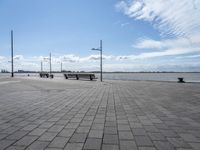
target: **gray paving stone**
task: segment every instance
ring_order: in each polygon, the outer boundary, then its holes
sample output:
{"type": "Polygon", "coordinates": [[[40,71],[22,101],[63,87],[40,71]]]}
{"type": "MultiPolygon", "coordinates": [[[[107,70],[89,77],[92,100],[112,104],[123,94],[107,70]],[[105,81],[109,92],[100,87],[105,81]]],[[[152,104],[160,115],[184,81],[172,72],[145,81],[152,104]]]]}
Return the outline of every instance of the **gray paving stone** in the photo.
{"type": "Polygon", "coordinates": [[[181,137],[182,138],[186,141],[189,142],[200,142],[200,140],[195,137],[194,135],[190,134],[179,134],[181,137]]]}
{"type": "Polygon", "coordinates": [[[63,125],[54,125],[49,129],[47,130],[50,132],[57,132],[57,133],[61,131],[64,127],[63,125]]]}
{"type": "Polygon", "coordinates": [[[154,141],[154,143],[157,149],[160,150],[175,150],[175,147],[174,149],[173,145],[166,141],[154,141]]]}
{"type": "Polygon", "coordinates": [[[91,128],[94,130],[103,130],[104,128],[104,124],[98,124],[94,123],[91,128]]]}
{"type": "Polygon", "coordinates": [[[120,141],[120,150],[137,150],[137,147],[134,141],[120,141]]]}
{"type": "Polygon", "coordinates": [[[79,123],[68,123],[66,127],[65,125],[65,128],[69,128],[76,129],[79,125],[79,123]]]}
{"type": "Polygon", "coordinates": [[[14,140],[1,140],[0,143],[0,150],[2,150],[8,147],[16,141],[14,140]]]}
{"type": "Polygon", "coordinates": [[[84,149],[88,150],[86,149],[100,150],[102,141],[102,139],[92,138],[88,138],[85,143],[84,148],[84,149]]]}
{"type": "Polygon", "coordinates": [[[107,134],[117,134],[118,132],[116,127],[105,127],[104,129],[104,133],[107,134]]]}
{"type": "Polygon", "coordinates": [[[62,150],[64,149],[56,148],[51,148],[47,147],[49,148],[45,148],[45,150],[62,150]]]}
{"type": "Polygon", "coordinates": [[[156,150],[156,148],[154,147],[139,147],[139,149],[137,150],[156,150]]]}
{"type": "Polygon", "coordinates": [[[118,141],[118,135],[109,134],[105,134],[103,138],[103,143],[106,144],[118,144],[119,139],[118,141]]]}
{"type": "Polygon", "coordinates": [[[82,150],[83,146],[83,143],[68,143],[64,149],[65,150],[82,150]]]}
{"type": "Polygon", "coordinates": [[[0,140],[3,139],[9,135],[7,134],[1,134],[0,132],[0,140]]]}
{"type": "Polygon", "coordinates": [[[82,127],[78,127],[76,131],[76,133],[89,133],[90,127],[80,126],[82,127]]]}
{"type": "Polygon", "coordinates": [[[121,140],[125,140],[128,139],[126,140],[130,139],[134,139],[133,136],[132,132],[124,131],[119,131],[119,139],[121,140]]]}
{"type": "Polygon", "coordinates": [[[135,128],[137,129],[132,129],[133,134],[136,135],[144,135],[145,136],[147,134],[145,130],[141,128],[135,128]]]}
{"type": "Polygon", "coordinates": [[[200,143],[189,143],[192,147],[192,148],[196,150],[200,150],[200,143]]]}
{"type": "Polygon", "coordinates": [[[166,138],[160,133],[148,133],[149,137],[150,135],[151,140],[165,141],[166,141],[166,138]]]}
{"type": "Polygon", "coordinates": [[[49,128],[54,125],[54,122],[46,122],[42,123],[39,127],[40,128],[49,128]]]}
{"type": "Polygon", "coordinates": [[[75,131],[75,129],[71,129],[65,128],[59,133],[59,136],[67,137],[71,137],[73,135],[75,131]]]}
{"type": "Polygon", "coordinates": [[[93,138],[102,138],[103,136],[103,131],[99,130],[90,130],[88,137],[93,138]]]}
{"type": "Polygon", "coordinates": [[[26,135],[28,136],[25,136],[14,144],[17,145],[21,145],[19,146],[23,145],[21,146],[27,146],[31,144],[33,142],[39,137],[35,136],[32,136],[26,135]]]}
{"type": "Polygon", "coordinates": [[[131,130],[129,125],[124,124],[120,124],[119,126],[118,124],[118,130],[121,131],[130,131],[131,130]]]}
{"type": "Polygon", "coordinates": [[[28,150],[44,150],[47,146],[49,143],[50,142],[36,141],[32,143],[27,149],[28,150]]]}
{"type": "Polygon", "coordinates": [[[189,144],[182,140],[182,138],[167,138],[167,139],[174,147],[179,148],[177,147],[182,148],[191,148],[191,146],[189,144]]]}
{"type": "Polygon", "coordinates": [[[109,145],[103,144],[102,146],[102,150],[119,150],[119,146],[117,145],[109,145]]]}
{"type": "Polygon", "coordinates": [[[53,147],[60,148],[64,148],[64,147],[68,141],[69,139],[70,138],[62,137],[55,137],[53,141],[47,146],[49,147],[53,147]]]}
{"type": "Polygon", "coordinates": [[[38,125],[32,124],[30,124],[21,129],[23,130],[30,131],[36,128],[38,125]]]}
{"type": "Polygon", "coordinates": [[[142,147],[149,146],[150,147],[155,145],[151,142],[151,140],[146,136],[134,136],[134,138],[136,142],[137,146],[142,147]]]}
{"type": "Polygon", "coordinates": [[[35,128],[37,129],[35,129],[31,132],[28,134],[31,135],[40,136],[41,135],[47,130],[45,129],[35,128]]]}
{"type": "Polygon", "coordinates": [[[5,149],[6,150],[23,150],[27,147],[23,146],[11,146],[5,149]]]}
{"type": "Polygon", "coordinates": [[[53,139],[57,134],[56,132],[46,132],[43,134],[42,135],[38,140],[41,141],[52,141],[53,139]]]}
{"type": "Polygon", "coordinates": [[[88,134],[82,133],[76,133],[71,137],[70,142],[73,143],[84,143],[86,139],[87,135],[88,134]]]}

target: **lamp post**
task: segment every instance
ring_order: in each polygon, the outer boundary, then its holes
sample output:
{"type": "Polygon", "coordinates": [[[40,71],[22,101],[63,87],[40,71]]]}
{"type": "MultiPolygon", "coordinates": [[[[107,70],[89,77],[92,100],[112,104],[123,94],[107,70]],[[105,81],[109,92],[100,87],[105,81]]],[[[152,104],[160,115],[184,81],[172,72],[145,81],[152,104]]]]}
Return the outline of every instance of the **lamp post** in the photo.
{"type": "Polygon", "coordinates": [[[41,72],[43,72],[43,62],[41,60],[41,72]]]}
{"type": "Polygon", "coordinates": [[[51,52],[49,57],[50,69],[50,76],[52,71],[51,62],[51,52]]]}
{"type": "Polygon", "coordinates": [[[100,80],[102,83],[102,77],[103,79],[102,74],[102,40],[100,40],[100,48],[92,48],[91,50],[99,51],[100,53],[100,80]]]}
{"type": "Polygon", "coordinates": [[[61,74],[62,72],[62,60],[61,62],[61,74]]]}
{"type": "Polygon", "coordinates": [[[11,77],[14,77],[14,67],[13,54],[13,30],[11,30],[11,77]]]}

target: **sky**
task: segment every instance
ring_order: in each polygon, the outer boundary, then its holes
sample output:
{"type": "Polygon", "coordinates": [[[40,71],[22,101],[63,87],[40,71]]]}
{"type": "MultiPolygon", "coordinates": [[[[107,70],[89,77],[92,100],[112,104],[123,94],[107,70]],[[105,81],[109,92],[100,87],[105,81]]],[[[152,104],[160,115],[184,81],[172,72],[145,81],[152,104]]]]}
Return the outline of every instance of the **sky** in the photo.
{"type": "Polygon", "coordinates": [[[40,71],[42,61],[44,70],[49,71],[49,54],[51,51],[52,57],[52,67],[54,71],[60,71],[62,62],[63,70],[82,71],[94,71],[99,70],[99,51],[91,51],[92,48],[99,48],[99,41],[103,40],[103,71],[131,71],[135,72],[140,71],[200,71],[200,0],[111,0],[15,0],[0,0],[0,69],[5,69],[10,71],[10,31],[14,30],[14,67],[16,71],[19,70],[40,71]]]}

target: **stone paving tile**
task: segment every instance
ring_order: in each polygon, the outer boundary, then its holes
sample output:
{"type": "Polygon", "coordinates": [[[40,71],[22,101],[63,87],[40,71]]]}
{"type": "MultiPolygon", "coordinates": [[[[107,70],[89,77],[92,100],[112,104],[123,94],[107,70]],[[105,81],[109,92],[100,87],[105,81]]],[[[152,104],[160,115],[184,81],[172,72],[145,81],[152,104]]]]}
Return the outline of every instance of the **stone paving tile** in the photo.
{"type": "Polygon", "coordinates": [[[47,129],[43,129],[38,128],[34,129],[31,133],[30,131],[29,135],[39,136],[43,134],[46,130],[47,129]]]}
{"type": "Polygon", "coordinates": [[[29,135],[25,136],[21,139],[15,143],[15,145],[26,146],[30,145],[31,143],[35,141],[38,137],[36,136],[32,136],[29,135]]]}
{"type": "Polygon", "coordinates": [[[119,140],[118,139],[118,135],[109,134],[105,134],[103,138],[103,143],[108,144],[118,144],[119,140]]]}
{"type": "Polygon", "coordinates": [[[54,122],[46,122],[42,123],[39,127],[40,128],[49,128],[54,125],[54,122]]]}
{"type": "Polygon", "coordinates": [[[189,142],[199,142],[200,144],[200,140],[195,137],[194,135],[190,134],[179,134],[181,137],[182,138],[186,141],[189,142]]]}
{"type": "Polygon", "coordinates": [[[103,136],[103,131],[101,130],[90,130],[88,137],[93,138],[102,138],[103,136]]]}
{"type": "Polygon", "coordinates": [[[190,145],[191,145],[193,149],[198,150],[200,150],[200,143],[190,143],[190,145]]]}
{"type": "Polygon", "coordinates": [[[42,135],[38,140],[41,141],[52,141],[57,134],[56,132],[46,132],[43,134],[42,135]]]}
{"type": "Polygon", "coordinates": [[[27,147],[23,146],[11,146],[5,149],[6,150],[23,150],[27,147]]]}
{"type": "Polygon", "coordinates": [[[76,133],[71,137],[70,142],[75,143],[84,143],[86,139],[87,135],[88,134],[82,133],[76,133]]]}
{"type": "Polygon", "coordinates": [[[132,129],[132,131],[134,135],[134,136],[141,135],[146,135],[147,134],[145,130],[141,128],[135,128],[137,129],[132,129]]]}
{"type": "Polygon", "coordinates": [[[137,150],[137,147],[134,141],[120,141],[120,150],[137,150]]]}
{"type": "Polygon", "coordinates": [[[116,127],[112,127],[108,126],[110,127],[105,127],[104,129],[104,133],[107,134],[117,134],[117,132],[118,132],[116,127]]]}
{"type": "Polygon", "coordinates": [[[138,150],[156,150],[156,148],[152,147],[139,147],[138,150]]]}
{"type": "Polygon", "coordinates": [[[129,140],[134,139],[132,132],[124,131],[119,131],[119,139],[122,140],[127,140],[125,139],[129,140]]]}
{"type": "Polygon", "coordinates": [[[45,148],[45,150],[62,150],[64,149],[56,148],[45,148]]]}
{"type": "Polygon", "coordinates": [[[64,148],[64,147],[68,141],[69,139],[70,138],[62,137],[55,137],[57,138],[53,138],[55,139],[47,146],[50,147],[63,148],[64,148]]]}
{"type": "Polygon", "coordinates": [[[57,132],[57,133],[61,131],[64,127],[65,126],[59,125],[53,125],[52,127],[47,130],[50,132],[57,132]]]}
{"type": "Polygon", "coordinates": [[[15,140],[1,140],[0,143],[0,150],[2,150],[6,148],[15,142],[15,140]]]}
{"type": "Polygon", "coordinates": [[[119,146],[117,145],[109,145],[103,144],[102,146],[102,150],[119,150],[119,146]]]}
{"type": "Polygon", "coordinates": [[[59,133],[59,136],[67,137],[71,137],[73,135],[75,131],[75,129],[71,129],[65,128],[59,133]]]}
{"type": "Polygon", "coordinates": [[[150,146],[148,147],[154,146],[154,145],[150,139],[146,136],[134,136],[134,138],[136,142],[137,146],[141,147],[150,146]]]}
{"type": "Polygon", "coordinates": [[[30,131],[36,128],[38,125],[32,124],[30,124],[21,129],[23,130],[30,131]]]}
{"type": "Polygon", "coordinates": [[[3,139],[9,135],[7,134],[0,134],[0,140],[3,139]]]}
{"type": "Polygon", "coordinates": [[[76,129],[76,133],[89,133],[90,127],[80,126],[82,127],[79,127],[76,129]]]}
{"type": "Polygon", "coordinates": [[[183,138],[167,138],[168,141],[173,145],[175,146],[173,147],[179,148],[177,147],[182,148],[191,148],[191,146],[183,140],[181,139],[183,138]]]}
{"type": "Polygon", "coordinates": [[[85,141],[84,148],[85,150],[90,149],[96,150],[100,150],[102,141],[102,139],[92,138],[87,138],[86,143],[85,141]]]}
{"type": "Polygon", "coordinates": [[[27,149],[28,150],[42,150],[46,148],[49,143],[49,142],[40,141],[36,141],[32,143],[27,149]]]}
{"type": "Polygon", "coordinates": [[[68,143],[64,149],[65,150],[82,150],[83,146],[83,143],[68,143]]]}
{"type": "Polygon", "coordinates": [[[154,140],[163,141],[167,139],[160,133],[148,133],[148,134],[151,139],[152,140],[154,140]]]}
{"type": "Polygon", "coordinates": [[[154,143],[157,149],[160,150],[175,150],[175,147],[174,149],[173,145],[166,141],[154,141],[154,143]]]}

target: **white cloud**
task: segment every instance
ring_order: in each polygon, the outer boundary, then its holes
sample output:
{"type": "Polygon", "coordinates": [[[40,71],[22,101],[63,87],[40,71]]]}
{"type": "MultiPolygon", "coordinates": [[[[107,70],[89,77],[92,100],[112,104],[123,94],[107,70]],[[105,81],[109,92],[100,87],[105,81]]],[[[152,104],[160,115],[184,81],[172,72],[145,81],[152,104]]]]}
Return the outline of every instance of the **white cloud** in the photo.
{"type": "MultiPolygon", "coordinates": [[[[194,71],[200,71],[200,63],[195,62],[191,63],[177,63],[173,64],[165,63],[164,64],[145,62],[139,60],[150,58],[158,57],[167,55],[170,56],[174,53],[178,53],[178,51],[173,50],[173,51],[170,50],[165,52],[160,52],[142,53],[138,55],[129,55],[119,56],[103,55],[103,67],[105,71],[157,71],[160,69],[165,68],[166,70],[170,70],[170,68],[181,67],[183,70],[192,67],[197,69],[194,71]],[[185,64],[185,69],[184,67],[185,64]]],[[[72,54],[68,54],[70,55],[55,55],[57,56],[52,55],[52,69],[56,71],[59,71],[61,66],[60,65],[61,60],[63,63],[63,69],[65,70],[82,71],[80,70],[88,71],[92,71],[99,70],[99,55],[92,55],[84,57],[77,56],[72,54]],[[67,61],[63,61],[64,58],[67,61]]],[[[21,59],[14,60],[14,66],[15,70],[27,70],[38,71],[40,70],[40,66],[41,58],[49,58],[45,56],[40,56],[28,57],[21,55],[17,55],[16,58],[20,58],[21,59]]],[[[8,61],[11,59],[8,57],[0,56],[0,69],[5,69],[10,70],[10,64],[8,61]]],[[[49,61],[44,61],[43,59],[43,69],[47,71],[49,70],[49,61]]],[[[191,58],[193,57],[197,57],[197,55],[192,56],[191,54],[191,58]]],[[[183,52],[181,51],[180,51],[181,54],[183,52]]],[[[187,48],[186,51],[188,51],[187,48]]]]}
{"type": "Polygon", "coordinates": [[[199,23],[200,25],[200,20],[197,18],[200,18],[200,1],[188,0],[175,0],[177,1],[171,0],[132,0],[131,2],[123,1],[119,2],[116,6],[117,8],[121,10],[127,15],[132,18],[139,20],[143,20],[152,22],[155,27],[163,34],[172,34],[178,36],[187,36],[197,32],[195,31],[200,29],[199,23]]]}
{"type": "MultiPolygon", "coordinates": [[[[178,0],[174,1],[170,0],[127,0],[123,0],[116,4],[116,8],[124,12],[124,14],[134,19],[139,20],[147,21],[151,23],[154,28],[160,31],[161,35],[173,35],[173,38],[170,38],[162,40],[155,40],[148,38],[141,38],[135,43],[134,43],[133,47],[145,50],[145,51],[149,49],[154,52],[143,52],[136,56],[129,56],[129,58],[134,59],[138,59],[158,57],[167,56],[171,56],[187,54],[196,52],[200,52],[200,20],[197,18],[200,18],[200,1],[190,0],[178,0]]],[[[124,60],[128,58],[124,56],[124,60]]]]}

